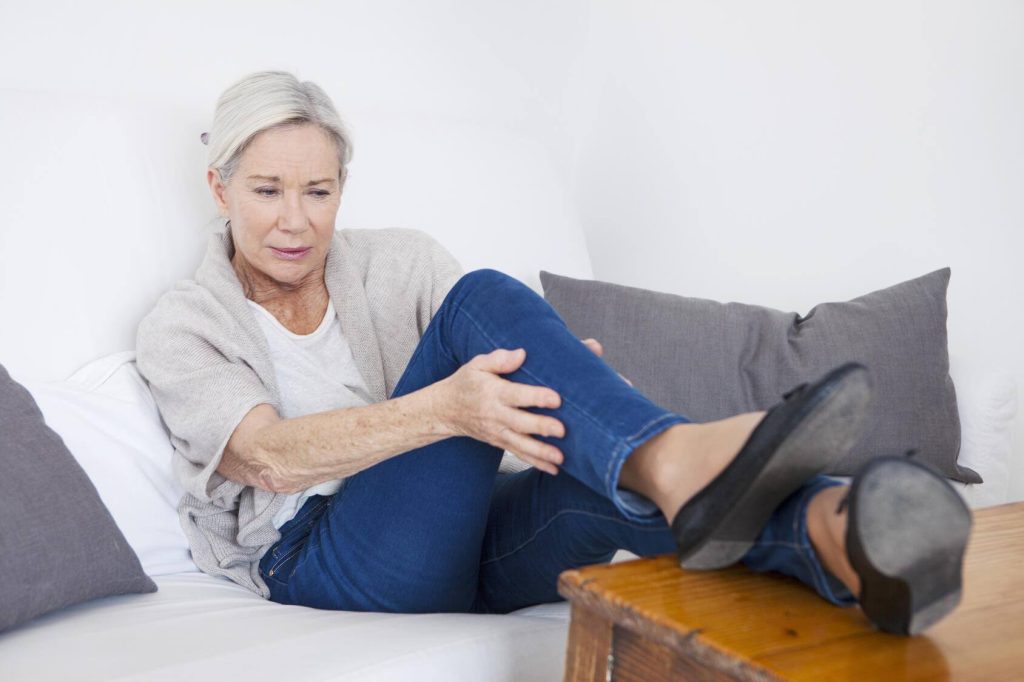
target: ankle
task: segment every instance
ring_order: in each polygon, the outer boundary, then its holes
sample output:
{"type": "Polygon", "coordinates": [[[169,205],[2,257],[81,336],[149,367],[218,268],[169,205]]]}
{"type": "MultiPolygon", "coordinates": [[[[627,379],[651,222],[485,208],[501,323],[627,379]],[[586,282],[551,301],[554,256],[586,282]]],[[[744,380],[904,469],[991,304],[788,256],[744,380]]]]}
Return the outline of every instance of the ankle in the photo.
{"type": "Polygon", "coordinates": [[[679,509],[723,471],[739,452],[753,430],[764,417],[765,412],[751,412],[708,423],[687,423],[673,425],[635,449],[627,459],[620,474],[620,485],[645,495],[661,509],[670,524],[679,509]]]}
{"type": "Polygon", "coordinates": [[[670,493],[673,487],[674,469],[677,463],[692,447],[689,443],[692,437],[693,429],[702,425],[686,423],[674,425],[655,435],[639,446],[628,456],[621,469],[619,479],[619,486],[643,494],[661,507],[663,501],[670,493]]]}
{"type": "Polygon", "coordinates": [[[860,578],[849,562],[846,550],[846,531],[848,519],[846,510],[836,513],[840,500],[849,492],[849,485],[829,487],[817,493],[811,500],[807,508],[807,531],[813,548],[824,568],[846,586],[854,596],[858,596],[860,591],[860,578]]]}

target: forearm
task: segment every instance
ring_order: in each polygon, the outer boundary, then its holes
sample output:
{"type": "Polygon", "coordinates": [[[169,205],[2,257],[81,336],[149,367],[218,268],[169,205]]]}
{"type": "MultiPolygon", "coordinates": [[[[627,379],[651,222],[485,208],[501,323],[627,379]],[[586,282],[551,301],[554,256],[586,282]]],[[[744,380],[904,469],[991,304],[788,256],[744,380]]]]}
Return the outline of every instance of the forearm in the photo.
{"type": "Polygon", "coordinates": [[[442,440],[454,435],[447,422],[444,407],[443,391],[440,382],[403,396],[371,405],[343,408],[282,420],[263,428],[256,436],[256,456],[275,492],[297,492],[322,482],[347,477],[395,455],[442,440]]]}

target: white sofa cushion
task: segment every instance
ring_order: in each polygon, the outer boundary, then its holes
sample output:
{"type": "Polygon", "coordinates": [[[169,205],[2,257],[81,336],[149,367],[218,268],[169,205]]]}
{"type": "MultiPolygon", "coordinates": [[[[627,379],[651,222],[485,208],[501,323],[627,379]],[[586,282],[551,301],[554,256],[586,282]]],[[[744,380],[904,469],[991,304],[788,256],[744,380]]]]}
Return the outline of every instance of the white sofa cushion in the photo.
{"type": "Polygon", "coordinates": [[[566,602],[527,608],[508,615],[454,614],[404,614],[334,611],[273,603],[225,579],[197,573],[155,577],[159,590],[153,594],[103,598],[41,617],[0,637],[0,659],[5,680],[74,680],[78,682],[137,679],[164,680],[234,679],[240,676],[248,682],[292,680],[425,680],[486,680],[490,682],[561,679],[566,647],[569,608],[566,602]]]}
{"type": "Polygon", "coordinates": [[[172,447],[150,392],[135,368],[133,350],[101,358],[63,382],[28,380],[22,382],[36,400],[48,426],[58,433],[95,486],[103,502],[139,558],[144,571],[151,576],[198,571],[190,556],[188,544],[180,525],[176,509],[183,492],[173,476],[171,466],[172,447]]]}

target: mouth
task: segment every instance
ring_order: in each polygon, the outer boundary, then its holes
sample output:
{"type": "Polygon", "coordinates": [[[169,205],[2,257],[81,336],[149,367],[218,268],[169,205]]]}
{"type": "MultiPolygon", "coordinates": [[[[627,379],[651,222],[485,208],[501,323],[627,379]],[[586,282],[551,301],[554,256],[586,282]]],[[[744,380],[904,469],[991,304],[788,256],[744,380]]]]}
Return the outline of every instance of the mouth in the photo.
{"type": "Polygon", "coordinates": [[[273,252],[280,258],[288,260],[293,260],[301,258],[311,251],[312,247],[286,248],[282,248],[270,247],[273,252]]]}

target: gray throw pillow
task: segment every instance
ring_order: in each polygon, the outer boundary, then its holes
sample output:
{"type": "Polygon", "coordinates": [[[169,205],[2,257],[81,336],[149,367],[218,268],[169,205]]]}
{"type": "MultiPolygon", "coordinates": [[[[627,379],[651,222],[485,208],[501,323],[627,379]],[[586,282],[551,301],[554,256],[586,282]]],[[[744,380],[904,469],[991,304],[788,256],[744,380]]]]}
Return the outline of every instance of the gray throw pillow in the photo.
{"type": "Polygon", "coordinates": [[[0,578],[0,633],[43,614],[75,604],[107,595],[156,592],[157,585],[145,574],[137,557],[100,498],[98,492],[57,433],[48,427],[32,395],[0,365],[0,578]]]}
{"type": "Polygon", "coordinates": [[[951,271],[947,268],[844,302],[818,304],[805,316],[742,303],[722,303],[596,281],[579,280],[540,271],[545,297],[579,338],[595,337],[604,345],[606,361],[657,404],[702,423],[749,411],[766,409],[781,400],[783,394],[800,383],[815,380],[834,367],[851,360],[865,364],[873,377],[874,393],[870,426],[856,448],[828,473],[850,476],[861,463],[883,454],[899,455],[911,448],[950,479],[973,483],[982,482],[977,472],[959,465],[960,429],[955,390],[949,374],[946,293],[951,271]]]}

